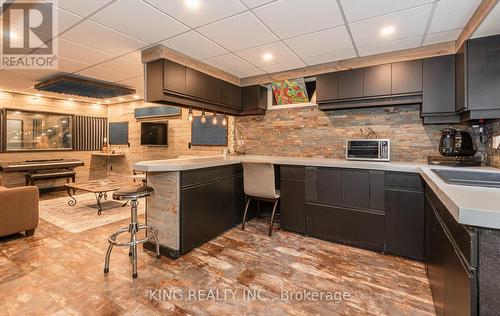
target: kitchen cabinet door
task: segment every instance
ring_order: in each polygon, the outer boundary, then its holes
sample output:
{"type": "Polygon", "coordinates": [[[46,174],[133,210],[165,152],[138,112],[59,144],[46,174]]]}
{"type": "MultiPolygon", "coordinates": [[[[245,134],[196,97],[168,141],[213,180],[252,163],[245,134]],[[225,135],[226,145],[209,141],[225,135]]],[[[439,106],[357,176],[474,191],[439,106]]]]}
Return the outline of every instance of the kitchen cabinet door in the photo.
{"type": "Polygon", "coordinates": [[[219,88],[219,79],[210,76],[206,74],[202,74],[202,98],[209,101],[216,103],[220,102],[219,101],[219,94],[218,96],[219,88]]]}
{"type": "Polygon", "coordinates": [[[303,234],[305,234],[305,182],[302,180],[287,179],[282,177],[280,185],[280,224],[283,229],[303,234]]]}
{"type": "MultiPolygon", "coordinates": [[[[316,197],[315,201],[319,203],[334,206],[342,206],[342,170],[337,168],[317,168],[316,177],[316,197]]],[[[308,190],[308,195],[313,195],[309,188],[308,190]]]]}
{"type": "Polygon", "coordinates": [[[164,89],[172,92],[182,94],[186,94],[186,67],[182,65],[176,63],[169,60],[164,60],[164,70],[163,79],[164,89]]]}
{"type": "Polygon", "coordinates": [[[223,105],[231,105],[232,101],[232,94],[233,90],[232,89],[232,85],[228,82],[222,80],[218,80],[218,91],[219,97],[218,102],[223,105]]]}
{"type": "Polygon", "coordinates": [[[366,210],[370,208],[370,179],[369,170],[359,169],[342,169],[342,180],[341,184],[342,200],[342,206],[357,209],[366,210]]]}
{"type": "Polygon", "coordinates": [[[190,96],[191,97],[202,99],[203,98],[204,84],[204,74],[196,70],[190,68],[186,68],[186,94],[190,96]]]}
{"type": "Polygon", "coordinates": [[[363,79],[363,97],[391,95],[391,64],[385,64],[383,65],[373,66],[371,67],[363,68],[364,72],[363,79]]]}
{"type": "Polygon", "coordinates": [[[387,252],[393,254],[419,260],[424,260],[424,196],[423,192],[396,188],[386,188],[386,195],[387,207],[385,217],[385,243],[387,252]]]}
{"type": "Polygon", "coordinates": [[[410,61],[405,61],[392,64],[392,94],[398,94],[413,93],[422,92],[422,60],[414,60],[410,61]]]}
{"type": "Polygon", "coordinates": [[[318,75],[316,78],[316,98],[317,102],[322,102],[326,101],[335,100],[339,97],[338,91],[339,87],[339,72],[332,72],[334,73],[329,73],[318,75]]]}
{"type": "Polygon", "coordinates": [[[467,46],[468,42],[466,41],[458,50],[455,56],[455,112],[461,112],[467,109],[467,74],[466,70],[467,66],[467,46]]]}
{"type": "Polygon", "coordinates": [[[428,58],[423,60],[423,92],[422,115],[433,114],[444,114],[455,113],[455,55],[447,55],[438,57],[428,58]]]}
{"type": "Polygon", "coordinates": [[[467,83],[468,85],[467,94],[468,99],[467,110],[500,110],[500,88],[499,90],[500,82],[499,76],[500,70],[500,35],[486,37],[473,39],[468,41],[467,52],[467,83]]]}
{"type": "Polygon", "coordinates": [[[341,213],[341,239],[343,243],[365,249],[367,249],[381,252],[384,251],[384,215],[369,212],[343,209],[341,213]]]}
{"type": "Polygon", "coordinates": [[[369,205],[371,210],[376,210],[381,212],[385,212],[386,208],[385,184],[385,172],[380,170],[369,170],[370,180],[370,200],[369,205]]]}
{"type": "Polygon", "coordinates": [[[354,69],[339,72],[339,99],[355,98],[359,98],[363,97],[363,69],[362,68],[358,69],[354,69]]]}
{"type": "Polygon", "coordinates": [[[314,203],[306,203],[306,234],[312,237],[334,242],[341,242],[341,209],[314,203]]]}
{"type": "Polygon", "coordinates": [[[444,315],[444,302],[445,280],[445,259],[444,252],[446,236],[444,234],[436,217],[435,211],[431,206],[428,200],[426,198],[426,208],[429,213],[428,234],[429,232],[428,249],[428,253],[427,274],[433,298],[435,310],[437,315],[440,316],[444,315]]]}
{"type": "Polygon", "coordinates": [[[231,106],[237,109],[241,109],[241,87],[235,85],[231,85],[232,90],[231,95],[231,106]]]}

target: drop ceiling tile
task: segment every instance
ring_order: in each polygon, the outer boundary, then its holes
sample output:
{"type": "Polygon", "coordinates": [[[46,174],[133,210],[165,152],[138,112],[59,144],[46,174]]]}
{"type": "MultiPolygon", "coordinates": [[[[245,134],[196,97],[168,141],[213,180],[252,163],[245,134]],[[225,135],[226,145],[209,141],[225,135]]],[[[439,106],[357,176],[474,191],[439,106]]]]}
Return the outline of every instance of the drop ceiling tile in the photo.
{"type": "Polygon", "coordinates": [[[258,8],[254,10],[255,14],[281,38],[283,39],[308,33],[336,26],[343,24],[343,20],[337,5],[336,1],[328,0],[313,0],[309,1],[297,0],[281,0],[258,8]]]}
{"type": "Polygon", "coordinates": [[[168,16],[162,12],[139,0],[119,0],[90,18],[94,21],[151,44],[181,33],[189,29],[179,22],[168,16]]]}
{"type": "Polygon", "coordinates": [[[273,64],[266,65],[261,67],[264,70],[269,73],[279,72],[282,71],[294,69],[301,68],[306,66],[303,62],[298,59],[296,59],[296,60],[273,64]]]}
{"type": "Polygon", "coordinates": [[[146,0],[146,1],[164,12],[191,27],[196,27],[210,23],[238,13],[244,11],[246,8],[237,0],[219,0],[199,1],[199,6],[195,8],[190,7],[187,5],[185,0],[146,0]]]}
{"type": "Polygon", "coordinates": [[[423,45],[428,45],[456,40],[462,31],[464,29],[458,29],[428,34],[426,35],[424,40],[423,45]]]}
{"type": "Polygon", "coordinates": [[[427,22],[429,18],[432,7],[432,4],[428,4],[420,7],[397,12],[362,21],[349,24],[350,29],[357,47],[364,46],[395,41],[424,35],[427,22]],[[386,27],[394,27],[395,31],[392,35],[381,35],[381,30],[386,27]]]}
{"type": "Polygon", "coordinates": [[[79,15],[83,17],[87,17],[90,14],[98,10],[103,7],[114,0],[87,0],[83,1],[73,0],[58,0],[56,6],[68,11],[79,15]]]}
{"type": "Polygon", "coordinates": [[[234,53],[253,64],[259,67],[268,65],[281,63],[298,60],[297,56],[293,54],[294,53],[281,42],[274,42],[276,43],[266,44],[261,46],[240,51],[234,53]],[[273,58],[271,60],[267,61],[263,59],[263,54],[271,54],[273,58]]]}
{"type": "Polygon", "coordinates": [[[58,70],[69,73],[72,73],[77,72],[85,68],[87,68],[91,66],[90,64],[87,64],[76,60],[59,57],[58,60],[58,70]]]}
{"type": "Polygon", "coordinates": [[[236,51],[257,46],[276,41],[278,40],[261,22],[250,13],[248,12],[199,28],[198,31],[205,36],[211,39],[225,48],[231,51],[236,51]]]}
{"type": "Polygon", "coordinates": [[[110,53],[114,55],[118,55],[136,50],[146,45],[147,43],[140,41],[115,31],[91,21],[86,20],[61,36],[61,38],[110,53]]]}
{"type": "Polygon", "coordinates": [[[358,52],[361,57],[371,55],[384,53],[393,51],[397,51],[412,48],[419,47],[423,37],[417,37],[413,38],[401,40],[385,43],[380,44],[361,47],[358,47],[358,52]]]}
{"type": "Polygon", "coordinates": [[[143,74],[144,67],[142,63],[134,62],[122,57],[119,58],[116,58],[105,62],[98,65],[100,67],[108,69],[112,71],[120,73],[129,78],[138,76],[142,76],[143,74]]]}
{"type": "Polygon", "coordinates": [[[190,31],[190,32],[179,35],[173,38],[167,40],[161,43],[166,46],[196,59],[204,59],[215,56],[229,53],[227,50],[216,44],[210,40],[201,35],[195,31],[190,31]]]}
{"type": "Polygon", "coordinates": [[[114,71],[100,66],[94,66],[89,68],[88,68],[78,72],[78,75],[103,81],[111,82],[115,82],[125,80],[134,76],[123,72],[114,71]]]}
{"type": "Polygon", "coordinates": [[[357,57],[355,50],[351,48],[346,50],[333,52],[325,54],[307,57],[303,58],[303,59],[308,65],[312,65],[331,62],[335,61],[348,59],[357,57]]]}
{"type": "Polygon", "coordinates": [[[422,5],[433,2],[434,0],[380,0],[375,1],[371,0],[339,0],[344,11],[344,13],[348,22],[353,22],[378,16],[422,5]]]}
{"type": "Polygon", "coordinates": [[[341,26],[329,29],[285,40],[285,43],[299,56],[303,58],[320,55],[323,55],[340,51],[344,51],[349,49],[353,49],[352,43],[345,26],[341,26]]]}
{"type": "Polygon", "coordinates": [[[87,64],[94,65],[113,58],[114,55],[89,47],[63,39],[59,39],[59,56],[65,58],[79,61],[87,64]]]}
{"type": "Polygon", "coordinates": [[[131,61],[136,62],[142,63],[142,55],[141,50],[137,50],[122,56],[124,58],[131,61]]]}
{"type": "Polygon", "coordinates": [[[220,69],[241,78],[265,73],[260,69],[249,63],[237,56],[233,54],[227,54],[203,60],[204,62],[220,69]]]}
{"type": "Polygon", "coordinates": [[[241,0],[250,8],[255,8],[255,7],[263,5],[277,0],[241,0]]]}
{"type": "Polygon", "coordinates": [[[481,2],[481,0],[440,0],[437,4],[428,32],[433,33],[465,27],[471,17],[475,11],[477,7],[481,2]]]}
{"type": "Polygon", "coordinates": [[[117,82],[115,83],[122,85],[129,87],[130,87],[136,90],[136,94],[142,97],[143,97],[143,93],[141,93],[144,89],[144,78],[143,76],[139,76],[137,77],[131,78],[117,82]]]}
{"type": "Polygon", "coordinates": [[[497,22],[500,21],[500,3],[497,3],[496,5],[484,20],[474,33],[472,37],[474,38],[500,34],[500,23],[497,22]]]}

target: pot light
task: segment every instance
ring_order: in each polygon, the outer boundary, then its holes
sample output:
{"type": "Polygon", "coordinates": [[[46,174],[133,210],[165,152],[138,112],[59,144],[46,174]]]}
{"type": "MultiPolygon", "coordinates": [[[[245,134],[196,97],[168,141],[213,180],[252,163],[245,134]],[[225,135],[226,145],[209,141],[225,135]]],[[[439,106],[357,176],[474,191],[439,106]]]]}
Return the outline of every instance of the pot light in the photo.
{"type": "Polygon", "coordinates": [[[35,94],[35,97],[41,97],[41,94],[35,94]]]}
{"type": "Polygon", "coordinates": [[[137,95],[134,95],[133,97],[134,99],[138,99],[141,98],[137,95]]]}
{"type": "Polygon", "coordinates": [[[263,60],[268,61],[269,61],[273,59],[273,55],[270,53],[266,53],[262,55],[263,60]]]}
{"type": "Polygon", "coordinates": [[[124,99],[120,97],[119,99],[118,97],[118,101],[124,101],[124,99]]]}
{"type": "Polygon", "coordinates": [[[104,102],[109,104],[111,102],[108,100],[104,100],[106,101],[104,102]]]}
{"type": "Polygon", "coordinates": [[[200,1],[198,0],[185,0],[186,5],[191,8],[198,8],[200,5],[200,1]]]}
{"type": "Polygon", "coordinates": [[[380,33],[382,34],[380,35],[387,36],[393,34],[395,32],[395,28],[392,26],[389,26],[382,28],[380,33]]]}
{"type": "Polygon", "coordinates": [[[69,98],[68,101],[74,101],[74,99],[73,98],[69,98]]]}

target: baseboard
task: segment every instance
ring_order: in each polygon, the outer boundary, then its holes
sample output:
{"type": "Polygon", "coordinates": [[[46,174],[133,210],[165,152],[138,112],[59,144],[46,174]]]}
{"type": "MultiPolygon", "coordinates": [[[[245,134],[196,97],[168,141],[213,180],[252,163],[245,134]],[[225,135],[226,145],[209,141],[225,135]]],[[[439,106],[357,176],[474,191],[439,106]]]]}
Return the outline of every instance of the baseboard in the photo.
{"type": "MultiPolygon", "coordinates": [[[[160,246],[160,254],[163,256],[168,257],[172,259],[176,259],[180,257],[181,255],[180,250],[174,250],[168,247],[161,245],[160,246]]],[[[146,249],[155,252],[156,250],[156,244],[155,244],[151,242],[147,242],[142,246],[146,249]]]]}

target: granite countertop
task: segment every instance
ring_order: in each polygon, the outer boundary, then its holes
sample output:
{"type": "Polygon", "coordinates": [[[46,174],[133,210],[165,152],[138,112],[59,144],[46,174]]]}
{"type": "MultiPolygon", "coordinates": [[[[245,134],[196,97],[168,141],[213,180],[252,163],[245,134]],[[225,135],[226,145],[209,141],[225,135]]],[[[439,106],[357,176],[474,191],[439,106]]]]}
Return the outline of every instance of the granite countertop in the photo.
{"type": "Polygon", "coordinates": [[[453,168],[453,170],[469,170],[491,172],[500,172],[500,170],[492,167],[472,167],[462,168],[438,166],[432,166],[425,164],[394,162],[356,161],[343,159],[321,158],[264,156],[253,155],[225,157],[219,156],[192,157],[138,162],[134,164],[134,169],[149,172],[157,172],[180,171],[235,164],[243,162],[269,162],[282,165],[296,165],[326,167],[333,167],[408,172],[418,172],[433,190],[457,221],[462,224],[496,229],[500,229],[500,189],[480,187],[453,185],[447,184],[431,171],[431,169],[438,169],[453,168]]]}

